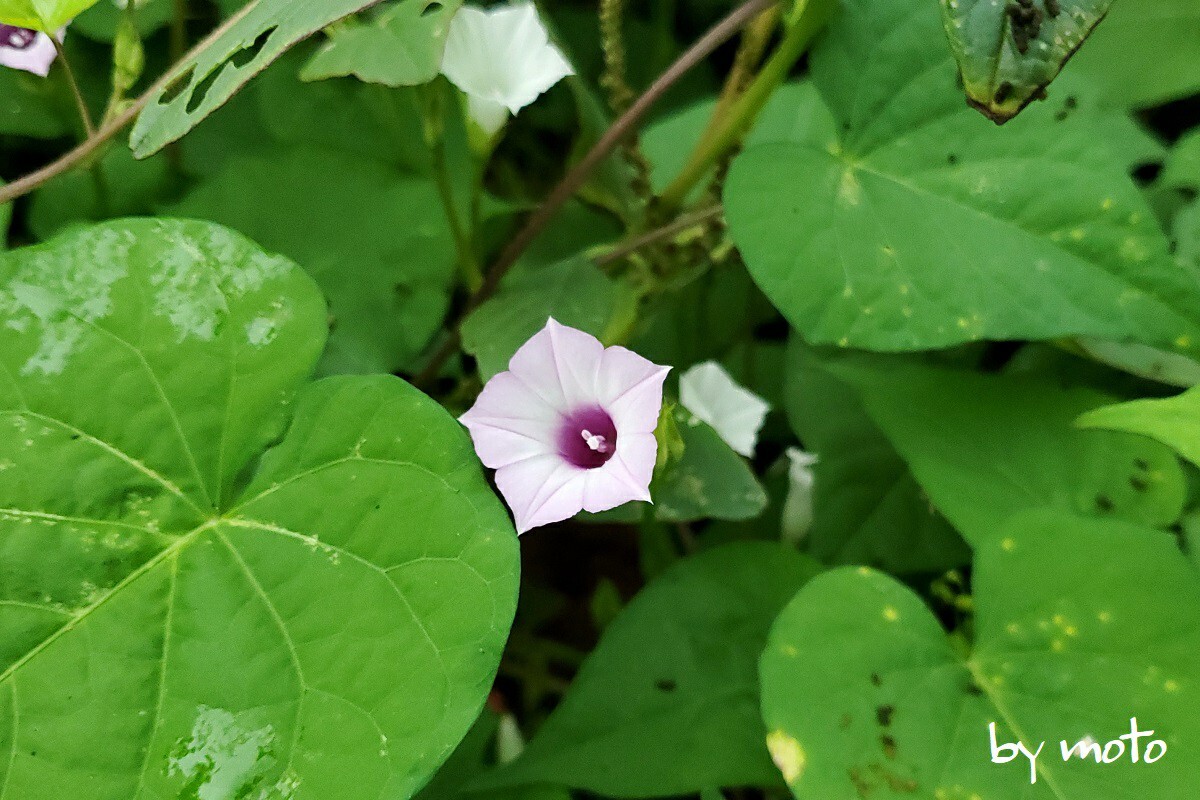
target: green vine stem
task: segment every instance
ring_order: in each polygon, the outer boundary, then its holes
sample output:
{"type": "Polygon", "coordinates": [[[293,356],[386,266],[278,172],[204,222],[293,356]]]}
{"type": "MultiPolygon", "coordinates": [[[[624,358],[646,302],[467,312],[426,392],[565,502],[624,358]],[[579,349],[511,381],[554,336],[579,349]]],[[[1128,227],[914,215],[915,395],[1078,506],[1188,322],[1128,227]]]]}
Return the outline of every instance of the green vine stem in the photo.
{"type": "Polygon", "coordinates": [[[683,205],[696,185],[707,176],[724,154],[737,144],[751,127],[773,92],[785,80],[793,67],[827,19],[827,4],[818,0],[806,4],[799,18],[790,27],[781,43],[743,94],[728,106],[728,111],[712,122],[712,133],[702,139],[679,174],[659,197],[659,214],[670,215],[683,205]]]}

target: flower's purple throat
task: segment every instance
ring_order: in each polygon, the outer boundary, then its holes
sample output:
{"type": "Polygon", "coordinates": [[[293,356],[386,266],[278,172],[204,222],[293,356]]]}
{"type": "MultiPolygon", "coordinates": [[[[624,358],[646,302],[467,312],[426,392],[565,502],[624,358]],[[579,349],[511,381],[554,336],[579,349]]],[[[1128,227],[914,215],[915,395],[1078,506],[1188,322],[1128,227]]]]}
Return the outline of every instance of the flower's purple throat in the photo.
{"type": "Polygon", "coordinates": [[[583,469],[594,469],[602,466],[612,458],[616,450],[617,432],[611,417],[605,410],[597,406],[577,410],[565,416],[558,434],[558,447],[561,457],[573,466],[583,469]]]}
{"type": "Polygon", "coordinates": [[[25,50],[32,46],[37,37],[37,31],[6,25],[0,25],[0,47],[4,47],[17,50],[25,50]]]}

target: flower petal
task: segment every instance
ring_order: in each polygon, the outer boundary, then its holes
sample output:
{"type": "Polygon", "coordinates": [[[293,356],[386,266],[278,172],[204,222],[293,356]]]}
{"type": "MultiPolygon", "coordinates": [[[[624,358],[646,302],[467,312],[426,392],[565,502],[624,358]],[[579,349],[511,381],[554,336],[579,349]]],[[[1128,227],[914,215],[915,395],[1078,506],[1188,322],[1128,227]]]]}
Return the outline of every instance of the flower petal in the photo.
{"type": "Polygon", "coordinates": [[[709,424],[732,449],[744,456],[752,456],[769,407],[763,399],[736,383],[723,367],[715,362],[710,361],[693,366],[680,377],[680,398],[682,405],[698,418],[709,424]]]}
{"type": "Polygon", "coordinates": [[[657,453],[657,441],[654,435],[642,433],[624,436],[618,439],[617,452],[602,468],[589,471],[583,498],[583,509],[593,513],[608,510],[632,501],[651,501],[649,485],[653,476],[657,453]]]}
{"type": "Polygon", "coordinates": [[[555,453],[557,449],[556,437],[560,416],[557,410],[548,404],[525,384],[508,371],[497,375],[487,384],[474,405],[460,419],[470,432],[477,453],[484,464],[490,468],[497,469],[530,457],[555,453]]]}
{"type": "Polygon", "coordinates": [[[443,56],[442,71],[453,84],[469,96],[472,116],[484,129],[495,133],[505,120],[496,113],[496,106],[502,106],[514,115],[563,78],[574,73],[561,51],[553,45],[533,3],[523,2],[507,6],[499,6],[486,10],[471,6],[463,6],[451,21],[443,56]]]}
{"type": "Polygon", "coordinates": [[[571,466],[556,455],[544,455],[516,462],[497,470],[495,478],[497,486],[513,513],[518,535],[536,527],[570,518],[583,509],[583,495],[586,471],[571,466]]]}
{"type": "Polygon", "coordinates": [[[604,350],[597,381],[596,393],[601,405],[609,412],[621,436],[642,433],[651,433],[655,430],[662,405],[662,386],[671,367],[660,366],[623,347],[611,347],[604,350]]]}
{"type": "Polygon", "coordinates": [[[544,328],[523,345],[510,361],[509,370],[529,386],[534,387],[544,400],[564,414],[586,405],[595,405],[597,398],[597,380],[605,350],[596,338],[582,331],[564,326],[550,318],[544,328]]]}
{"type": "MultiPolygon", "coordinates": [[[[24,36],[13,36],[14,32],[25,34],[30,33],[11,26],[0,25],[0,65],[11,68],[21,70],[43,77],[48,75],[51,67],[57,56],[57,51],[49,36],[41,32],[37,32],[31,43],[22,47],[6,45],[9,41],[23,40],[24,36]]],[[[65,38],[65,28],[58,33],[57,37],[60,42],[65,38]]]]}

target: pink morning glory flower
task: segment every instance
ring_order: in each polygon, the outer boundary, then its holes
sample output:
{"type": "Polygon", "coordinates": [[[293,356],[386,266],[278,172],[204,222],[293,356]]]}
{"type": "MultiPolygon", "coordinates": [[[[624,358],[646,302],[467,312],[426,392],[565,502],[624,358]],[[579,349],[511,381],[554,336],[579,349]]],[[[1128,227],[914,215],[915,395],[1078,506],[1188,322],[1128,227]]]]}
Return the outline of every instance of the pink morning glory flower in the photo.
{"type": "Polygon", "coordinates": [[[551,320],[512,357],[508,370],[490,379],[474,406],[460,419],[470,432],[477,453],[485,465],[496,470],[496,484],[513,511],[518,532],[569,518],[582,510],[598,513],[634,500],[647,501],[657,453],[655,430],[662,404],[663,383],[670,368],[657,365],[622,347],[604,347],[595,337],[551,320]]]}
{"type": "MultiPolygon", "coordinates": [[[[23,28],[0,24],[0,65],[29,72],[42,77],[47,76],[57,54],[54,44],[47,34],[23,28]]],[[[57,37],[62,41],[63,31],[57,37]]]]}

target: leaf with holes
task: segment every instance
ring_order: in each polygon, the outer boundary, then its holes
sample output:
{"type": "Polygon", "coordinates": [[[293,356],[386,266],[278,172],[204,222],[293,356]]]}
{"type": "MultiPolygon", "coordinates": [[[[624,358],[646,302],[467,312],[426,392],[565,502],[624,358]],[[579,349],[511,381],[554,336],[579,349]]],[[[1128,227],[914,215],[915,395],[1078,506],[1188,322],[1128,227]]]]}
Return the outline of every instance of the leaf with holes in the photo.
{"type": "Polygon", "coordinates": [[[1002,3],[995,0],[941,0],[943,23],[970,102],[989,118],[1001,123],[1011,119],[1042,93],[1106,14],[1114,0],[1010,0],[1002,3]]]}
{"type": "Polygon", "coordinates": [[[5,549],[5,577],[0,590],[0,745],[9,753],[0,766],[0,792],[27,800],[149,800],[166,797],[320,799],[407,798],[432,774],[476,718],[491,683],[514,610],[518,568],[516,538],[501,505],[488,488],[464,432],[440,407],[395,377],[339,378],[304,385],[325,341],[325,307],[312,281],[286,259],[267,255],[238,235],[209,223],[133,220],[76,231],[44,245],[0,255],[0,537],[5,549]]]}
{"type": "Polygon", "coordinates": [[[818,143],[809,139],[751,147],[734,163],[724,194],[732,235],[757,283],[808,342],[886,351],[932,349],[980,339],[1046,339],[1075,335],[1139,342],[1195,355],[1200,349],[1200,284],[1171,258],[1166,237],[1109,142],[1104,116],[1085,112],[1068,98],[1036,106],[1000,130],[964,105],[934,6],[927,0],[849,0],[811,53],[813,79],[838,123],[838,136],[818,143]]]}
{"type": "Polygon", "coordinates": [[[762,707],[772,754],[797,798],[915,798],[961,800],[977,797],[1083,800],[1102,798],[1176,797],[1200,768],[1200,721],[1194,711],[1200,701],[1200,581],[1170,536],[1115,521],[1085,520],[1043,513],[1016,519],[981,546],[976,555],[974,638],[947,637],[936,618],[909,588],[868,568],[846,568],[814,578],[779,616],[761,661],[762,707]],[[1155,736],[1138,739],[1143,756],[1151,738],[1162,740],[1167,750],[1151,765],[1109,748],[1112,764],[1074,757],[1064,763],[1060,741],[1069,748],[1089,735],[1102,746],[1121,735],[1129,737],[1131,716],[1155,736]],[[994,722],[999,743],[1021,741],[1033,752],[1045,741],[1032,776],[1028,757],[992,764],[988,725],[994,722]]]}
{"type": "Polygon", "coordinates": [[[352,75],[365,82],[381,84],[394,87],[419,85],[432,80],[439,74],[445,42],[451,19],[462,4],[462,0],[404,0],[382,12],[372,20],[349,23],[330,32],[330,41],[314,54],[301,72],[301,79],[309,81],[352,75]]]}
{"type": "Polygon", "coordinates": [[[99,0],[0,0],[0,23],[19,27],[47,32],[57,31],[82,12],[95,5],[99,0]]]}
{"type": "Polygon", "coordinates": [[[171,72],[172,79],[152,97],[138,118],[131,135],[131,146],[136,157],[144,158],[183,136],[224,103],[248,81],[263,70],[294,44],[338,20],[372,5],[379,0],[253,0],[233,16],[223,32],[202,49],[176,65],[171,72]]]}
{"type": "Polygon", "coordinates": [[[1111,397],[1089,389],[1065,389],[1041,378],[997,376],[903,364],[892,360],[853,360],[830,366],[832,372],[858,388],[867,412],[901,455],[933,503],[972,545],[987,537],[1001,521],[1029,509],[1052,508],[1082,515],[1111,516],[1145,525],[1167,527],[1180,518],[1186,497],[1186,481],[1174,453],[1157,442],[1130,434],[1078,430],[1073,424],[1078,415],[1112,401],[1111,397]]]}
{"type": "Polygon", "coordinates": [[[656,797],[694,793],[707,786],[759,785],[774,782],[758,714],[755,663],[771,623],[796,590],[820,570],[814,561],[778,544],[760,542],[730,544],[678,562],[638,595],[606,630],[602,641],[581,669],[567,695],[518,760],[475,784],[480,789],[548,782],[586,789],[610,797],[656,797]]]}

